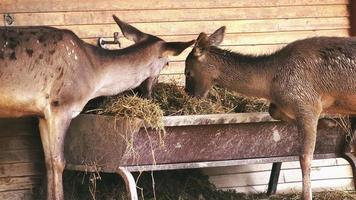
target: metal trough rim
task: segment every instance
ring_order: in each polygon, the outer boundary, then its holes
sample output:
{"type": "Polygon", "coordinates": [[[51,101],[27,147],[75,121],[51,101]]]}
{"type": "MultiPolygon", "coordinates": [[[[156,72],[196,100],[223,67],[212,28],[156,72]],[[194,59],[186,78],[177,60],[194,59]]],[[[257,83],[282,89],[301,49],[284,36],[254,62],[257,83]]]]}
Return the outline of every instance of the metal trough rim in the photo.
{"type": "MultiPolygon", "coordinates": [[[[192,115],[167,116],[163,116],[164,127],[184,126],[204,125],[225,124],[251,123],[266,122],[273,122],[280,121],[274,119],[270,116],[268,112],[253,112],[249,113],[240,113],[218,114],[192,115]]],[[[113,116],[105,115],[89,114],[82,114],[80,115],[108,118],[116,118],[113,116]]],[[[321,118],[337,118],[344,117],[343,115],[322,115],[321,118]]]]}

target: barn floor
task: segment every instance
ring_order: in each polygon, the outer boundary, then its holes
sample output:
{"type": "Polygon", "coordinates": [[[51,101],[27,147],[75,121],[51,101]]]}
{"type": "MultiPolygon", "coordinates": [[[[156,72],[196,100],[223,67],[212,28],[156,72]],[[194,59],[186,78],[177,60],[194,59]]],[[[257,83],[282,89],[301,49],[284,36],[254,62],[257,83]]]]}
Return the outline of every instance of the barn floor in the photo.
{"type": "MultiPolygon", "coordinates": [[[[152,184],[152,173],[135,174],[135,178],[139,177],[138,183],[139,199],[151,200],[155,199],[160,200],[263,200],[295,200],[300,199],[300,193],[288,194],[279,194],[268,197],[264,194],[252,194],[248,195],[234,192],[235,191],[226,191],[218,190],[208,181],[208,177],[204,175],[198,170],[176,170],[172,171],[153,172],[154,184],[152,184]],[[153,186],[155,192],[153,192],[153,186]]],[[[100,200],[104,199],[127,200],[125,188],[120,177],[112,174],[87,174],[80,172],[66,171],[64,180],[65,184],[65,200],[72,200],[93,199],[100,200]]],[[[336,191],[328,191],[324,192],[314,193],[314,200],[356,200],[356,192],[336,191]]]]}

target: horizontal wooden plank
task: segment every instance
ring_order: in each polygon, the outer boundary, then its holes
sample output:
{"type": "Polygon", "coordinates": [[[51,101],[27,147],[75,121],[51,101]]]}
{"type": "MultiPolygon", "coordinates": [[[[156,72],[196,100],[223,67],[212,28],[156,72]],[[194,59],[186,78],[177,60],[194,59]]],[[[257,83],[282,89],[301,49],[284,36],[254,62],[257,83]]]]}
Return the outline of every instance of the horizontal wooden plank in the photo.
{"type": "MultiPolygon", "coordinates": [[[[349,36],[349,29],[337,29],[335,30],[320,30],[298,31],[270,32],[254,33],[239,33],[225,34],[224,39],[221,45],[224,46],[231,45],[229,46],[238,45],[248,45],[271,44],[275,44],[288,43],[296,40],[310,37],[321,36],[334,36],[345,37],[349,36]]],[[[197,34],[191,35],[178,35],[162,36],[161,38],[167,42],[178,41],[189,41],[197,38],[197,34]]],[[[134,43],[128,40],[122,36],[119,39],[122,48],[128,47],[134,43]]],[[[95,45],[97,44],[98,38],[84,38],[83,40],[88,43],[95,45]]],[[[114,49],[119,48],[117,45],[108,45],[109,49],[114,49]]],[[[111,37],[103,37],[104,40],[112,41],[114,39],[111,37]]]]}
{"type": "Polygon", "coordinates": [[[13,190],[30,189],[36,187],[37,187],[40,185],[42,178],[38,176],[31,176],[27,177],[4,177],[0,178],[0,192],[5,191],[13,190]]]}
{"type": "Polygon", "coordinates": [[[14,119],[16,118],[6,119],[0,119],[0,128],[1,132],[0,133],[0,137],[5,137],[10,136],[10,137],[14,136],[29,135],[37,137],[39,137],[38,124],[37,120],[35,118],[31,118],[27,117],[28,118],[20,118],[14,119]]]}
{"type": "Polygon", "coordinates": [[[11,150],[9,151],[1,151],[0,154],[0,163],[3,164],[17,163],[32,162],[39,162],[43,161],[43,152],[39,150],[11,150]]]}
{"type": "MultiPolygon", "coordinates": [[[[314,180],[330,179],[343,178],[352,178],[353,176],[352,171],[350,166],[346,165],[344,166],[339,166],[319,167],[312,167],[311,175],[311,179],[314,180]]],[[[284,180],[284,182],[298,182],[302,181],[302,174],[300,169],[291,169],[289,170],[284,170],[280,171],[282,172],[281,174],[284,180]]]]}
{"type": "Polygon", "coordinates": [[[0,177],[10,177],[27,176],[40,175],[44,174],[44,171],[45,167],[43,162],[31,162],[29,163],[22,163],[8,164],[4,164],[0,163],[0,177]]]}
{"type": "Polygon", "coordinates": [[[203,168],[201,169],[204,174],[210,176],[226,175],[230,174],[245,173],[250,173],[266,171],[270,172],[272,168],[272,163],[266,163],[268,164],[263,164],[245,165],[233,166],[223,167],[203,168]]]}
{"type": "MultiPolygon", "coordinates": [[[[245,173],[247,172],[231,174],[214,175],[210,175],[209,180],[213,182],[217,187],[223,187],[221,188],[230,187],[244,186],[259,185],[268,184],[270,173],[270,171],[257,171],[259,172],[245,173]]],[[[313,180],[343,179],[352,178],[352,171],[350,166],[329,166],[325,167],[312,167],[311,178],[313,180]]],[[[301,169],[288,169],[286,170],[281,170],[281,171],[278,183],[302,182],[301,169]]]]}
{"type": "Polygon", "coordinates": [[[34,200],[34,195],[35,197],[34,191],[30,189],[31,190],[27,189],[28,190],[20,190],[6,191],[0,192],[0,199],[5,200],[34,200]]]}
{"type": "Polygon", "coordinates": [[[0,13],[5,12],[27,12],[30,10],[33,12],[65,11],[82,11],[105,10],[126,10],[149,9],[176,9],[199,8],[210,8],[233,7],[260,7],[273,6],[296,5],[304,6],[307,5],[317,5],[340,4],[349,4],[348,0],[297,0],[299,1],[291,0],[251,0],[247,1],[243,0],[231,0],[209,1],[204,1],[202,0],[193,2],[189,0],[176,1],[173,3],[169,0],[138,1],[124,1],[114,2],[111,0],[104,0],[100,1],[94,0],[81,0],[74,3],[67,0],[50,0],[46,1],[38,0],[2,0],[0,3],[0,13]]]}
{"type": "MultiPolygon", "coordinates": [[[[349,29],[349,21],[347,17],[336,17],[334,18],[310,18],[288,19],[255,20],[236,20],[214,21],[198,21],[176,22],[141,23],[131,23],[136,27],[142,31],[148,33],[159,36],[164,35],[172,35],[195,34],[197,35],[201,32],[206,32],[210,33],[215,31],[218,27],[227,26],[227,33],[267,32],[288,31],[317,30],[344,29],[349,29]]],[[[79,25],[55,26],[59,28],[63,28],[71,30],[81,38],[106,37],[111,37],[114,31],[119,31],[117,24],[95,24],[93,25],[79,25]]]]}
{"type": "Polygon", "coordinates": [[[175,75],[160,75],[158,79],[158,82],[169,83],[174,82],[178,84],[179,85],[184,85],[185,83],[185,78],[183,74],[179,74],[175,75]]]}
{"type": "MultiPolygon", "coordinates": [[[[11,25],[20,26],[44,25],[51,26],[89,24],[108,24],[113,23],[112,15],[114,14],[123,20],[130,23],[145,22],[175,22],[179,21],[226,20],[249,19],[268,19],[303,18],[317,17],[319,18],[330,17],[341,17],[350,16],[346,5],[311,5],[309,6],[299,6],[295,7],[291,6],[271,7],[267,7],[229,8],[190,9],[153,10],[142,10],[140,11],[134,10],[112,11],[114,10],[106,11],[78,12],[63,12],[41,13],[17,13],[13,14],[14,18],[14,23],[11,25]]],[[[4,18],[0,18],[0,24],[4,24],[4,18]]]]}
{"type": "MultiPolygon", "coordinates": [[[[325,191],[334,190],[349,190],[353,191],[354,190],[353,183],[353,179],[349,178],[345,179],[338,179],[322,180],[312,181],[312,184],[313,192],[325,191]]],[[[268,186],[267,184],[265,185],[255,185],[251,186],[233,187],[220,188],[218,189],[229,190],[235,190],[236,192],[247,193],[259,193],[263,192],[263,193],[267,191],[268,186]]],[[[277,194],[280,193],[290,193],[301,192],[302,187],[302,183],[301,182],[298,182],[294,183],[279,183],[277,189],[277,194]]]]}
{"type": "MultiPolygon", "coordinates": [[[[269,171],[262,171],[258,172],[250,173],[232,174],[226,175],[210,176],[209,179],[215,186],[219,188],[232,187],[242,186],[259,185],[268,184],[270,173],[269,171]]],[[[282,183],[283,181],[283,176],[280,176],[278,182],[278,183],[282,183]]]]}
{"type": "MultiPolygon", "coordinates": [[[[260,55],[265,54],[270,54],[280,49],[286,45],[286,44],[281,43],[283,44],[277,44],[249,45],[229,46],[221,46],[221,48],[230,50],[236,52],[244,54],[260,55]]],[[[192,47],[190,47],[183,51],[180,55],[176,56],[170,56],[169,59],[171,61],[185,61],[186,58],[191,51],[192,49],[192,47]]]]}
{"type": "MultiPolygon", "coordinates": [[[[235,166],[223,167],[207,168],[203,168],[202,170],[205,174],[209,176],[224,175],[240,173],[250,173],[264,171],[270,171],[272,167],[272,163],[268,163],[270,164],[263,164],[247,165],[235,166]]],[[[317,167],[323,167],[338,166],[345,165],[349,166],[348,162],[344,159],[340,158],[334,158],[330,159],[327,159],[313,160],[312,165],[312,167],[316,168],[317,167]]],[[[300,169],[300,165],[298,161],[294,162],[283,162],[282,165],[282,170],[291,169],[300,169]]]]}
{"type": "Polygon", "coordinates": [[[4,137],[0,137],[0,151],[12,150],[29,149],[42,149],[42,147],[40,139],[38,136],[34,136],[29,135],[25,136],[14,136],[4,137]]]}
{"type": "MultiPolygon", "coordinates": [[[[341,158],[336,158],[334,159],[329,159],[313,160],[312,165],[314,167],[332,166],[336,166],[349,165],[349,164],[345,159],[341,158]]],[[[299,169],[300,167],[300,166],[299,162],[284,162],[282,165],[282,169],[299,169]]]]}

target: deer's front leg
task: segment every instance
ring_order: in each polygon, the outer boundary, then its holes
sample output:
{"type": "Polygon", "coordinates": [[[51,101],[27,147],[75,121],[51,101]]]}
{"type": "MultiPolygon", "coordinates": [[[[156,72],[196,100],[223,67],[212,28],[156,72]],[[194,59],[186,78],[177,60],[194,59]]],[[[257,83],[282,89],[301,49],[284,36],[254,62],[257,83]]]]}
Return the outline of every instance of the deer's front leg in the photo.
{"type": "Polygon", "coordinates": [[[71,118],[63,112],[58,112],[54,113],[50,113],[44,118],[40,118],[39,124],[42,143],[45,157],[45,161],[47,174],[47,191],[46,200],[64,200],[62,177],[63,171],[65,166],[64,151],[63,153],[64,146],[64,142],[65,134],[69,125],[71,118]]]}
{"type": "Polygon", "coordinates": [[[318,119],[320,114],[320,110],[315,110],[315,107],[311,107],[310,110],[307,108],[303,108],[303,111],[297,114],[296,121],[299,133],[302,138],[302,144],[300,156],[300,163],[302,171],[303,185],[303,200],[312,200],[311,177],[310,179],[311,168],[311,164],[313,159],[313,155],[315,148],[317,129],[318,119]]]}
{"type": "Polygon", "coordinates": [[[142,97],[149,99],[153,98],[152,97],[152,93],[154,84],[157,82],[158,78],[159,77],[150,77],[148,78],[143,82],[142,83],[139,87],[140,92],[142,97]]]}

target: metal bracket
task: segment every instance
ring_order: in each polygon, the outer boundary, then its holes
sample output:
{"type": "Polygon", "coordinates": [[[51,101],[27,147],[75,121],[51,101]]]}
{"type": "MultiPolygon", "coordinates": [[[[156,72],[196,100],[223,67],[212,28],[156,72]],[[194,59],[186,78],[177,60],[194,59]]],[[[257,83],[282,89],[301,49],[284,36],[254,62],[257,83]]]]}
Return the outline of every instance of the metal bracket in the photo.
{"type": "Polygon", "coordinates": [[[103,48],[107,49],[107,45],[110,44],[110,45],[113,44],[118,45],[119,48],[121,48],[121,44],[119,40],[120,37],[118,32],[114,32],[113,36],[113,40],[112,41],[104,40],[105,39],[100,37],[98,40],[98,45],[102,48],[103,48]]]}
{"type": "Polygon", "coordinates": [[[10,13],[6,13],[2,16],[4,16],[4,25],[6,26],[10,26],[14,25],[15,19],[14,15],[10,13]]]}
{"type": "Polygon", "coordinates": [[[272,168],[269,181],[267,193],[268,196],[275,194],[277,189],[279,177],[281,169],[282,162],[274,162],[272,166],[272,168]]]}
{"type": "Polygon", "coordinates": [[[126,187],[126,189],[128,194],[128,198],[131,200],[138,200],[138,197],[136,187],[136,183],[133,176],[132,175],[130,171],[129,171],[124,167],[119,167],[117,171],[117,172],[124,180],[126,187]]]}

